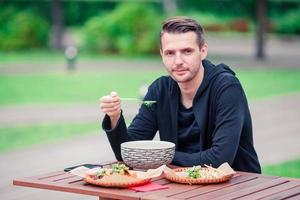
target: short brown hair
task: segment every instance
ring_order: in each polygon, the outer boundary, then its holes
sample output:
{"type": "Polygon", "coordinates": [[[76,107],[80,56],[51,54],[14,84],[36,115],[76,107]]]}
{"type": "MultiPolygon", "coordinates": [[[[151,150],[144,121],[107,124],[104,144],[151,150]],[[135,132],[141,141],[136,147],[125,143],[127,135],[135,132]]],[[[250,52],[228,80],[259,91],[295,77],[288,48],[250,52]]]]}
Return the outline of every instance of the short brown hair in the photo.
{"type": "Polygon", "coordinates": [[[197,41],[199,45],[201,48],[205,41],[203,36],[204,32],[204,30],[200,24],[196,21],[188,17],[184,16],[176,16],[166,19],[162,24],[162,28],[160,34],[160,46],[162,49],[161,42],[161,38],[162,36],[165,32],[170,33],[180,33],[195,32],[197,36],[197,41]]]}

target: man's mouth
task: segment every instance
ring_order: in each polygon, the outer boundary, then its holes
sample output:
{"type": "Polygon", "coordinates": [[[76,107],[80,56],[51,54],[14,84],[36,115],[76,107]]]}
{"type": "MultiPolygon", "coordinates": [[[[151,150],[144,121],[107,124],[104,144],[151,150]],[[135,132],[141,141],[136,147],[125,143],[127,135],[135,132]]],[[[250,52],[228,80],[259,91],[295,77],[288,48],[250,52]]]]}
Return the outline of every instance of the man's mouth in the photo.
{"type": "Polygon", "coordinates": [[[174,72],[172,73],[176,73],[175,74],[180,76],[185,74],[187,71],[186,69],[176,69],[172,71],[174,72]]]}

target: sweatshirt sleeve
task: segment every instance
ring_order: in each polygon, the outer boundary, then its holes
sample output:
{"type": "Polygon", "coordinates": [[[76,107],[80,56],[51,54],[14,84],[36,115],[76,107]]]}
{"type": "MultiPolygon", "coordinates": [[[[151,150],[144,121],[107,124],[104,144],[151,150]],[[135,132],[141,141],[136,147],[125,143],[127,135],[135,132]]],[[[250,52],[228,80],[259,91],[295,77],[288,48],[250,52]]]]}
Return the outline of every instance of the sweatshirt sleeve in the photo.
{"type": "MultiPolygon", "coordinates": [[[[157,130],[156,115],[156,107],[155,103],[152,105],[141,105],[138,114],[134,118],[131,124],[127,128],[124,117],[122,113],[120,118],[115,128],[111,129],[110,121],[109,116],[105,115],[102,124],[103,129],[106,133],[114,153],[117,160],[122,161],[121,152],[121,143],[128,141],[139,140],[152,140],[155,135],[157,130]]],[[[145,97],[145,100],[152,100],[156,101],[154,94],[153,88],[149,88],[149,90],[145,97]]]]}
{"type": "Polygon", "coordinates": [[[216,167],[227,161],[230,165],[233,163],[239,144],[241,134],[245,118],[245,111],[247,108],[247,103],[242,89],[240,84],[231,84],[231,85],[223,89],[217,97],[216,106],[216,114],[215,127],[212,136],[212,144],[210,148],[206,150],[191,154],[183,152],[176,151],[175,156],[173,160],[173,164],[178,165],[185,166],[189,166],[207,164],[216,167]]]}
{"type": "Polygon", "coordinates": [[[120,144],[128,140],[126,135],[127,129],[126,124],[122,113],[114,129],[111,129],[110,119],[108,115],[105,115],[105,116],[102,123],[102,127],[106,134],[116,158],[118,161],[122,161],[120,144]]]}

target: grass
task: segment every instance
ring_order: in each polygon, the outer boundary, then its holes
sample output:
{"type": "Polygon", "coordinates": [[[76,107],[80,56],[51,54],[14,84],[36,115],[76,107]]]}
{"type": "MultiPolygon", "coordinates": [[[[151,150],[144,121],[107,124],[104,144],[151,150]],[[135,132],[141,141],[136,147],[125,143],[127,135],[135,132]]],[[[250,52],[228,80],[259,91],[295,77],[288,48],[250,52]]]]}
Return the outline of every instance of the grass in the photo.
{"type": "Polygon", "coordinates": [[[21,51],[7,52],[0,51],[0,61],[0,66],[4,66],[1,64],[12,63],[22,63],[26,62],[27,64],[32,63],[43,62],[44,64],[46,60],[51,60],[51,62],[63,62],[65,58],[64,59],[64,54],[61,52],[56,51],[58,52],[47,50],[29,50],[25,51],[21,51]]]}
{"type": "MultiPolygon", "coordinates": [[[[20,64],[26,63],[26,65],[36,63],[47,63],[51,60],[51,63],[64,63],[65,61],[65,56],[63,51],[54,51],[43,49],[39,50],[30,50],[22,51],[6,52],[0,51],[0,67],[5,65],[6,64],[20,64]]],[[[81,61],[107,60],[111,60],[115,59],[122,60],[155,60],[159,59],[158,54],[156,55],[134,55],[130,56],[126,55],[102,54],[98,53],[80,52],[79,57],[81,61]]]]}
{"type": "Polygon", "coordinates": [[[300,92],[300,70],[276,70],[278,69],[268,70],[259,69],[257,70],[245,70],[237,71],[237,76],[240,80],[244,88],[247,97],[251,100],[257,99],[268,98],[279,95],[284,95],[290,93],[296,92],[300,92]]]}
{"type": "Polygon", "coordinates": [[[120,96],[127,97],[139,97],[138,93],[140,85],[146,82],[151,82],[158,76],[162,74],[162,72],[135,72],[128,71],[126,72],[108,72],[86,73],[62,74],[49,74],[27,75],[0,75],[0,105],[5,105],[9,104],[13,105],[20,104],[46,104],[55,103],[53,104],[62,103],[93,103],[98,102],[99,97],[108,94],[112,89],[118,92],[120,96]]]}
{"type": "Polygon", "coordinates": [[[24,126],[8,127],[0,127],[0,152],[8,151],[9,150],[22,148],[38,144],[50,143],[51,142],[73,137],[84,134],[90,134],[95,133],[100,130],[100,125],[97,123],[68,123],[66,124],[44,124],[24,126]]]}
{"type": "MultiPolygon", "coordinates": [[[[118,92],[121,97],[139,97],[139,88],[142,83],[150,83],[159,76],[166,73],[162,70],[148,72],[140,71],[100,71],[96,73],[76,73],[70,74],[66,73],[50,74],[0,75],[0,106],[9,105],[36,104],[85,103],[97,103],[99,98],[113,90],[118,92]]],[[[300,70],[287,71],[281,70],[238,70],[237,74],[245,90],[247,96],[250,100],[270,97],[300,91],[300,70]]]]}
{"type": "MultiPolygon", "coordinates": [[[[79,73],[67,74],[49,74],[27,75],[0,75],[0,106],[11,105],[22,105],[26,104],[35,105],[39,104],[78,103],[98,103],[99,97],[107,94],[113,89],[118,91],[121,96],[138,97],[138,90],[141,83],[153,81],[161,72],[152,72],[142,75],[142,73],[128,71],[128,72],[79,73]]],[[[28,147],[37,144],[41,144],[53,142],[58,140],[62,140],[84,134],[94,133],[101,130],[100,123],[68,123],[64,124],[46,124],[25,126],[9,127],[0,127],[0,152],[4,152],[10,150],[28,147]]]]}
{"type": "Polygon", "coordinates": [[[282,163],[277,165],[265,166],[262,168],[262,172],[264,175],[283,176],[289,177],[300,178],[300,158],[299,160],[295,160],[282,163]]]}

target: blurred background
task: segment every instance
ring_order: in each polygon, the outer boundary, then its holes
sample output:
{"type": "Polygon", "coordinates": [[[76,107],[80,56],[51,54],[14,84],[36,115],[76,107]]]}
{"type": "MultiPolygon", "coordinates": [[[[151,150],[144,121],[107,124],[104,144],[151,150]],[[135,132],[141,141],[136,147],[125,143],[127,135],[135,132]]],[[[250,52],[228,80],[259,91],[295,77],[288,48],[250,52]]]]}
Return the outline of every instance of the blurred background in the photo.
{"type": "MultiPolygon", "coordinates": [[[[253,121],[255,143],[263,169],[263,174],[296,177],[300,178],[300,147],[298,143],[300,135],[300,0],[130,0],[0,0],[0,173],[3,180],[0,185],[0,199],[53,198],[58,199],[79,198],[79,196],[17,187],[12,187],[12,179],[32,175],[84,163],[98,163],[115,159],[101,127],[102,116],[98,104],[99,97],[116,90],[121,97],[142,98],[148,85],[159,76],[166,74],[159,55],[159,34],[161,22],[168,17],[176,15],[184,15],[196,19],[205,28],[205,36],[209,49],[209,59],[216,64],[223,62],[234,69],[243,86],[248,98],[253,121]]],[[[138,110],[139,102],[123,102],[124,111],[128,125],[138,110]]]]}

